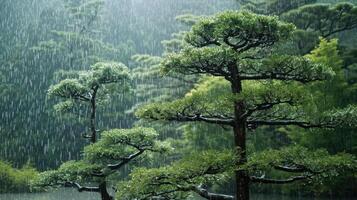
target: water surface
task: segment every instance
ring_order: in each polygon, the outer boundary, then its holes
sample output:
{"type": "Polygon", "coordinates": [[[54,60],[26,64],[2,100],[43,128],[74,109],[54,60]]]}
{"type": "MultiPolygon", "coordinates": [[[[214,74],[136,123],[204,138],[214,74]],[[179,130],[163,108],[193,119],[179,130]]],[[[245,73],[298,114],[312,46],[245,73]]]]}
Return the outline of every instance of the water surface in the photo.
{"type": "MultiPolygon", "coordinates": [[[[79,193],[76,189],[61,189],[56,191],[47,193],[36,193],[14,194],[0,194],[0,200],[100,200],[99,194],[95,193],[87,192],[83,192],[79,193]]],[[[318,198],[298,196],[270,195],[272,194],[253,194],[250,200],[332,200],[335,198],[318,198]]],[[[353,200],[352,198],[348,199],[349,198],[342,199],[344,198],[339,198],[339,200],[353,200]]],[[[199,198],[195,199],[198,200],[199,198]]]]}
{"type": "Polygon", "coordinates": [[[61,189],[53,192],[43,193],[33,193],[13,194],[0,194],[0,200],[100,200],[100,197],[98,193],[86,192],[81,192],[81,193],[74,189],[61,189]]]}

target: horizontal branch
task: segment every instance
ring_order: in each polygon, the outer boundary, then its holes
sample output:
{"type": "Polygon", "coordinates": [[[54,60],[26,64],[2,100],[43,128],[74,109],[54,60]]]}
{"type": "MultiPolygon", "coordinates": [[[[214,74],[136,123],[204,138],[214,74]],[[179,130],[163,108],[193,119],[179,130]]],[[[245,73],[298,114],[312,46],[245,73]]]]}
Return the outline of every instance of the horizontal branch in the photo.
{"type": "Polygon", "coordinates": [[[273,184],[286,184],[301,180],[305,180],[309,178],[306,176],[294,176],[287,179],[271,179],[259,177],[253,176],[250,177],[251,182],[256,183],[273,184]]]}
{"type": "Polygon", "coordinates": [[[206,191],[208,190],[201,187],[197,186],[199,187],[195,187],[194,192],[195,192],[201,196],[201,197],[211,200],[234,200],[234,196],[222,194],[213,193],[206,191]]]}
{"type": "Polygon", "coordinates": [[[167,120],[171,120],[181,122],[204,122],[208,123],[224,125],[228,125],[233,126],[233,124],[234,120],[232,118],[228,118],[216,116],[212,117],[208,116],[204,116],[200,114],[189,116],[190,115],[185,115],[177,114],[176,116],[172,117],[171,117],[167,120]]]}
{"type": "Polygon", "coordinates": [[[267,110],[272,108],[277,105],[284,104],[288,104],[292,105],[294,103],[292,99],[288,99],[290,100],[277,100],[274,102],[266,102],[259,104],[255,105],[255,107],[247,110],[241,117],[242,118],[246,118],[253,114],[254,112],[263,110],[267,110]]]}
{"type": "Polygon", "coordinates": [[[300,165],[292,167],[284,166],[280,165],[276,165],[275,167],[274,165],[274,169],[287,172],[296,173],[303,173],[307,172],[313,175],[319,174],[323,172],[324,171],[315,171],[306,167],[307,166],[300,165]]]}
{"type": "Polygon", "coordinates": [[[142,149],[137,152],[126,157],[121,158],[121,161],[115,164],[108,164],[107,167],[109,170],[110,171],[102,172],[104,171],[98,172],[92,172],[91,175],[95,177],[105,177],[111,174],[114,170],[118,170],[119,169],[130,162],[132,160],[142,154],[146,149],[142,149]]]}
{"type": "Polygon", "coordinates": [[[278,165],[273,167],[275,168],[274,169],[287,172],[298,173],[309,171],[309,170],[304,167],[290,167],[278,165]]]}
{"type": "Polygon", "coordinates": [[[281,74],[272,73],[270,74],[256,74],[252,75],[244,74],[240,74],[239,78],[242,80],[265,80],[270,79],[290,81],[297,81],[303,83],[307,83],[315,81],[322,81],[326,79],[319,77],[310,77],[310,78],[295,76],[291,75],[281,74]]]}
{"type": "Polygon", "coordinates": [[[326,123],[314,124],[309,122],[294,120],[248,120],[247,122],[248,126],[252,126],[255,127],[261,125],[270,125],[274,126],[285,125],[293,125],[308,129],[309,128],[331,128],[335,127],[331,124],[326,123]]]}
{"type": "Polygon", "coordinates": [[[88,187],[82,186],[78,183],[74,182],[66,182],[64,186],[67,187],[73,187],[78,188],[76,189],[80,192],[86,191],[87,192],[100,192],[100,191],[99,187],[88,187]]]}
{"type": "Polygon", "coordinates": [[[145,150],[141,150],[125,158],[120,162],[116,164],[108,164],[107,167],[111,170],[115,170],[119,169],[123,166],[128,163],[132,160],[137,157],[143,153],[144,153],[145,150]]]}

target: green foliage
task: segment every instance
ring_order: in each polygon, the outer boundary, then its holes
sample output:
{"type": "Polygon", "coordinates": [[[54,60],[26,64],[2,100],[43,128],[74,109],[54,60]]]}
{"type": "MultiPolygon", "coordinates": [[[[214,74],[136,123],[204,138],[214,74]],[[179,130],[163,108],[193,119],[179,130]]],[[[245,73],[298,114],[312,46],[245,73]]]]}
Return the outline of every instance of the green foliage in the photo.
{"type": "Polygon", "coordinates": [[[38,176],[38,174],[37,170],[32,167],[28,164],[24,165],[22,168],[18,169],[12,167],[11,164],[7,163],[3,161],[0,161],[0,193],[4,193],[25,192],[30,192],[30,181],[34,179],[38,176]]]}
{"type": "Polygon", "coordinates": [[[135,93],[139,100],[138,104],[133,108],[135,109],[139,105],[148,101],[170,100],[171,97],[177,93],[181,93],[180,89],[183,87],[182,81],[171,77],[164,77],[160,69],[161,57],[152,56],[148,55],[136,55],[131,58],[135,61],[137,66],[132,70],[132,75],[133,79],[137,80],[136,83],[135,93]],[[173,88],[177,88],[178,91],[172,91],[173,88]]]}
{"type": "Polygon", "coordinates": [[[336,126],[340,127],[347,126],[353,127],[356,122],[356,110],[355,106],[350,106],[343,109],[327,109],[325,112],[320,109],[308,109],[301,106],[302,104],[306,106],[310,104],[315,105],[312,98],[310,97],[311,93],[307,92],[305,88],[295,84],[287,84],[278,81],[266,82],[256,82],[250,81],[244,83],[244,90],[239,94],[233,96],[230,92],[229,82],[222,78],[214,77],[207,77],[195,88],[183,98],[172,102],[162,103],[152,103],[142,107],[136,111],[136,115],[142,119],[157,120],[196,121],[202,116],[211,117],[224,117],[228,119],[233,118],[233,101],[240,100],[244,102],[247,110],[257,111],[248,119],[252,120],[259,119],[277,119],[284,118],[306,120],[308,124],[319,126],[319,125],[329,127],[336,126]],[[259,111],[260,107],[268,104],[277,104],[273,107],[259,111]],[[310,116],[304,116],[307,111],[310,116]]]}
{"type": "Polygon", "coordinates": [[[339,32],[352,29],[357,27],[357,7],[350,3],[339,3],[335,5],[323,4],[313,4],[300,7],[298,9],[292,10],[282,15],[282,19],[293,23],[300,29],[306,30],[310,30],[318,32],[321,36],[326,37],[339,32]]]}
{"type": "Polygon", "coordinates": [[[179,113],[182,112],[182,114],[194,114],[194,112],[201,113],[218,112],[223,115],[227,115],[231,114],[231,101],[229,101],[233,98],[229,96],[229,86],[227,82],[222,79],[218,78],[210,78],[200,84],[183,98],[169,103],[153,103],[146,106],[143,106],[137,110],[136,115],[141,118],[167,120],[179,113]],[[209,103],[207,103],[207,99],[210,99],[209,103]]]}
{"type": "MultiPolygon", "coordinates": [[[[193,76],[186,77],[178,73],[171,73],[170,76],[164,76],[160,64],[162,60],[161,57],[144,54],[138,54],[131,57],[135,63],[135,67],[132,71],[133,77],[136,81],[136,88],[135,93],[138,99],[138,103],[129,111],[132,112],[139,106],[144,103],[162,101],[169,101],[175,98],[183,95],[192,88],[193,84],[197,81],[197,77],[193,76]]],[[[177,33],[172,34],[173,39],[161,41],[165,50],[163,53],[164,55],[171,52],[179,52],[186,44],[184,41],[185,30],[177,33]]],[[[177,16],[176,20],[187,26],[191,26],[201,17],[199,17],[188,14],[186,15],[177,16]]]]}
{"type": "MultiPolygon", "coordinates": [[[[356,157],[350,154],[342,153],[334,155],[330,155],[326,150],[319,150],[311,151],[306,148],[299,146],[289,146],[291,147],[286,147],[276,150],[267,150],[253,154],[250,158],[248,163],[244,167],[251,171],[254,174],[261,176],[269,176],[272,170],[282,170],[278,167],[285,166],[294,169],[301,169],[301,171],[297,171],[295,175],[300,173],[300,175],[306,176],[306,181],[313,183],[316,187],[321,186],[339,176],[355,176],[357,166],[356,157]]],[[[290,177],[286,173],[284,177],[290,177]]]]}
{"type": "Polygon", "coordinates": [[[80,184],[98,183],[104,180],[108,177],[118,172],[120,169],[131,161],[138,160],[137,156],[141,156],[140,159],[142,159],[151,152],[155,152],[162,153],[168,151],[170,147],[168,144],[157,141],[158,134],[151,128],[145,128],[138,127],[131,129],[114,129],[103,132],[100,140],[93,144],[86,146],[83,152],[83,156],[82,160],[76,161],[69,161],[64,163],[56,170],[47,171],[40,173],[37,179],[32,182],[32,187],[36,189],[41,188],[49,188],[60,187],[73,182],[80,184]],[[92,174],[101,174],[99,177],[92,174]]]}
{"type": "Polygon", "coordinates": [[[98,15],[98,12],[104,4],[104,0],[87,0],[83,1],[71,0],[64,0],[66,9],[70,14],[72,19],[76,21],[72,22],[81,28],[88,28],[86,27],[81,27],[81,25],[83,26],[87,26],[91,25],[92,21],[91,20],[92,18],[96,18],[96,15],[98,15]]]}
{"type": "Polygon", "coordinates": [[[305,56],[309,58],[313,61],[325,65],[329,65],[335,72],[337,71],[341,71],[341,68],[343,61],[339,55],[338,46],[338,40],[336,39],[327,40],[327,39],[320,38],[320,42],[318,46],[318,47],[311,51],[312,52],[308,55],[305,56]]]}
{"type": "MultiPolygon", "coordinates": [[[[356,107],[352,105],[339,108],[320,109],[319,103],[309,88],[321,84],[316,81],[339,79],[341,73],[337,69],[341,62],[337,52],[336,41],[328,42],[322,41],[319,47],[307,56],[286,55],[279,53],[279,47],[275,45],[289,38],[295,29],[293,25],[279,21],[277,17],[271,17],[244,12],[227,11],[212,17],[207,17],[194,24],[191,30],[186,35],[185,39],[187,43],[181,51],[167,54],[161,63],[165,73],[178,73],[190,75],[199,74],[211,75],[215,77],[203,77],[198,85],[181,99],[165,103],[153,103],[141,108],[136,112],[137,116],[143,119],[166,121],[191,122],[204,122],[219,125],[225,128],[229,126],[235,127],[237,123],[245,125],[247,129],[255,129],[261,126],[298,126],[306,129],[319,128],[356,127],[356,107]],[[234,106],[240,110],[234,112],[234,106]]],[[[251,181],[261,183],[288,183],[300,180],[312,180],[313,175],[317,177],[315,169],[310,169],[307,162],[297,166],[289,164],[284,160],[282,164],[285,172],[298,171],[304,173],[299,176],[290,176],[285,180],[275,180],[251,176],[251,181]],[[291,167],[295,169],[285,169],[291,167]]],[[[354,168],[349,168],[349,161],[354,159],[349,155],[338,157],[325,157],[323,162],[331,163],[324,165],[317,163],[315,167],[328,168],[328,172],[320,177],[340,176],[345,169],[353,172],[354,168]],[[337,174],[332,169],[334,160],[342,167],[341,172],[337,174]]],[[[263,175],[271,170],[271,168],[259,168],[246,172],[252,175],[263,175]]],[[[160,188],[160,179],[151,179],[153,187],[160,188]]],[[[272,165],[268,160],[260,159],[265,167],[272,165]]],[[[194,186],[189,189],[177,190],[181,192],[193,191],[194,186]]],[[[321,155],[311,155],[314,160],[321,155]]],[[[159,196],[160,194],[148,192],[148,195],[153,194],[159,196]]],[[[169,187],[168,191],[178,191],[169,187]]],[[[181,198],[177,197],[169,196],[166,198],[181,198]]],[[[245,171],[249,168],[241,168],[245,171]]]]}
{"type": "MultiPolygon", "coordinates": [[[[168,32],[176,31],[176,26],[165,13],[176,14],[176,11],[168,10],[161,15],[142,13],[141,6],[123,2],[115,3],[109,1],[103,13],[104,0],[64,0],[65,7],[59,1],[2,2],[0,9],[5,22],[0,25],[0,94],[2,102],[2,124],[0,124],[0,133],[5,135],[5,156],[12,156],[21,162],[20,154],[25,156],[37,146],[42,146],[35,153],[43,168],[48,167],[44,161],[44,154],[51,163],[59,163],[69,158],[60,154],[65,149],[73,155],[81,146],[74,133],[83,129],[75,124],[64,124],[69,121],[52,120],[46,111],[51,102],[48,103],[41,93],[47,89],[55,69],[83,70],[101,61],[96,68],[88,71],[56,72],[55,82],[61,82],[51,87],[54,96],[62,96],[66,98],[54,107],[57,111],[72,111],[80,108],[80,114],[88,114],[83,108],[88,105],[78,103],[79,94],[85,97],[92,91],[89,89],[101,85],[99,104],[110,95],[115,99],[109,106],[99,110],[98,122],[101,127],[129,127],[132,119],[125,115],[124,120],[118,120],[118,115],[123,116],[118,110],[129,109],[133,103],[157,102],[150,106],[143,107],[136,114],[145,119],[173,120],[188,114],[188,121],[201,117],[233,118],[233,101],[243,101],[247,109],[256,110],[266,103],[280,103],[263,112],[255,112],[249,120],[278,120],[281,119],[307,120],[333,126],[337,125],[343,128],[317,131],[297,129],[294,125],[277,129],[268,125],[259,130],[265,137],[257,139],[256,143],[267,143],[275,147],[293,142],[308,146],[311,149],[326,148],[331,153],[342,152],[355,152],[355,130],[345,126],[356,126],[356,106],[346,106],[356,101],[355,54],[352,50],[338,47],[337,40],[322,40],[316,50],[310,51],[317,44],[319,36],[340,36],[341,44],[353,47],[353,33],[336,34],[355,27],[355,5],[340,2],[338,5],[314,4],[316,0],[264,0],[250,1],[250,7],[255,13],[279,15],[280,19],[296,24],[298,31],[290,24],[280,22],[278,18],[231,11],[212,17],[198,17],[190,14],[178,17],[177,20],[194,28],[190,31],[173,34],[173,40],[163,41],[165,53],[170,53],[165,59],[145,54],[160,55],[162,49],[158,41],[166,37],[168,32]],[[137,80],[137,98],[130,99],[130,95],[111,92],[121,90],[128,81],[121,82],[119,84],[105,84],[118,78],[112,63],[102,63],[107,60],[122,61],[131,65],[129,58],[137,50],[146,55],[134,55],[134,79],[137,80]],[[229,77],[225,75],[230,70],[228,65],[235,65],[248,81],[243,81],[243,91],[238,96],[230,93],[229,77]],[[320,82],[304,87],[298,83],[267,80],[287,74],[283,79],[298,80],[304,83],[313,80],[329,79],[323,83],[320,82]],[[265,74],[264,81],[251,81],[250,74],[265,74]],[[38,143],[38,138],[49,138],[43,152],[42,145],[29,146],[38,143]],[[195,75],[204,73],[221,76],[220,78],[203,77],[195,75]],[[279,137],[288,134],[291,137],[281,142],[279,137]],[[290,55],[312,52],[304,57],[290,55]],[[28,110],[23,114],[14,116],[20,110],[28,110]],[[160,61],[164,66],[164,74],[161,71],[160,61]],[[185,76],[179,73],[194,74],[194,76],[185,76]],[[286,45],[284,50],[274,48],[286,45]],[[258,40],[264,41],[262,44],[253,43],[258,40]],[[292,34],[292,40],[284,41],[292,34]],[[127,10],[134,15],[126,16],[127,10]],[[238,47],[246,42],[250,45],[238,47]],[[24,139],[27,134],[32,140],[24,139]],[[23,124],[31,124],[24,129],[23,124]],[[279,132],[278,136],[270,133],[279,132]],[[52,127],[49,134],[48,127],[52,127]]],[[[144,135],[140,131],[126,135],[129,131],[117,129],[101,133],[102,140],[85,148],[82,160],[63,164],[60,169],[43,173],[44,185],[61,185],[68,181],[77,181],[82,183],[103,181],[93,177],[89,172],[110,174],[113,172],[105,167],[135,152],[136,148],[126,144],[134,142],[145,146],[152,145],[159,152],[168,148],[159,142],[145,143],[146,138],[151,142],[152,134],[144,135]]],[[[231,148],[233,135],[229,133],[232,130],[226,126],[216,126],[216,124],[190,123],[176,131],[177,124],[170,123],[168,128],[155,124],[162,137],[180,137],[181,131],[185,141],[178,142],[188,155],[195,150],[220,149],[231,148]]],[[[295,151],[283,149],[280,155],[277,150],[263,152],[278,155],[278,159],[285,164],[285,159],[303,159],[297,154],[300,151],[307,157],[302,163],[328,168],[327,172],[313,180],[314,186],[321,178],[324,191],[329,191],[330,183],[340,185],[340,192],[348,181],[355,181],[355,176],[345,181],[341,175],[350,173],[356,168],[343,169],[354,158],[346,154],[329,157],[324,150],[312,151],[297,146],[295,151]],[[330,163],[336,162],[341,168],[330,163]]],[[[198,169],[212,163],[197,156],[172,165],[193,172],[196,177],[193,186],[220,182],[216,179],[197,178],[202,174],[198,169]]],[[[148,170],[148,177],[155,177],[155,174],[165,174],[167,169],[170,174],[168,179],[180,183],[175,179],[184,177],[184,171],[176,172],[172,166],[157,169],[144,169],[133,180],[134,195],[140,192],[140,179],[144,180],[148,170]]],[[[188,1],[188,10],[201,13],[202,2],[188,1]]],[[[286,175],[268,171],[275,170],[269,167],[264,170],[273,177],[286,178],[286,175]]],[[[184,191],[173,192],[172,196],[178,199],[188,196],[184,191]]],[[[208,153],[205,157],[224,156],[223,153],[208,153]]],[[[160,8],[165,8],[166,3],[157,3],[160,8]]],[[[256,124],[248,124],[248,128],[255,129],[256,124]]],[[[160,187],[160,191],[177,186],[160,187]]],[[[180,149],[175,149],[176,156],[181,153],[180,149]]],[[[223,174],[225,179],[232,174],[223,174]]],[[[154,186],[146,191],[155,191],[154,186]]],[[[146,152],[144,158],[152,155],[146,152]]],[[[269,159],[260,158],[269,163],[269,159]]],[[[327,2],[338,3],[336,0],[327,2]]],[[[173,4],[180,7],[180,3],[173,4]]]]}
{"type": "Polygon", "coordinates": [[[190,14],[186,14],[184,15],[180,15],[176,17],[176,20],[186,25],[191,26],[198,22],[198,20],[199,22],[202,16],[198,16],[190,14]]]}
{"type": "MultiPolygon", "coordinates": [[[[77,78],[77,76],[59,77],[55,75],[56,71],[73,70],[88,70],[90,66],[98,62],[109,61],[124,62],[128,67],[133,67],[130,57],[135,54],[143,54],[161,55],[163,48],[159,43],[164,39],[169,38],[171,33],[183,28],[179,23],[175,22],[175,16],[184,13],[192,13],[200,15],[207,15],[227,8],[232,9],[238,8],[237,4],[231,0],[218,1],[214,3],[210,0],[204,0],[204,3],[193,0],[185,1],[166,0],[152,1],[147,1],[143,4],[120,0],[116,1],[105,1],[101,6],[87,5],[97,1],[89,0],[38,0],[34,1],[1,1],[0,48],[0,70],[5,78],[0,85],[1,101],[1,122],[0,157],[7,160],[11,160],[15,165],[22,165],[29,157],[39,169],[57,168],[65,160],[79,159],[81,150],[85,144],[82,136],[84,117],[70,116],[52,112],[52,107],[57,99],[47,99],[44,93],[50,86],[66,78],[77,78]],[[39,47],[47,42],[48,46],[34,51],[31,47],[39,47]],[[84,25],[86,29],[82,34],[78,33],[84,25]],[[164,10],[160,14],[157,10],[164,10]]],[[[111,103],[98,106],[98,127],[105,129],[117,127],[131,127],[135,120],[132,116],[119,111],[130,109],[137,99],[130,93],[110,93],[111,103]]],[[[81,104],[79,112],[82,116],[87,114],[86,105],[81,104]]],[[[164,85],[158,84],[161,78],[151,82],[160,88],[164,85]]],[[[170,88],[175,88],[176,84],[172,83],[170,88]]]]}
{"type": "MultiPolygon", "coordinates": [[[[226,66],[231,63],[237,63],[238,59],[233,50],[227,49],[223,47],[216,47],[214,48],[207,47],[199,49],[193,48],[187,48],[183,50],[177,54],[168,54],[165,58],[162,63],[165,72],[173,71],[177,71],[181,73],[188,74],[198,73],[201,72],[193,67],[203,67],[201,68],[208,67],[207,71],[212,70],[212,73],[214,73],[214,69],[219,68],[223,68],[222,71],[225,71],[226,66]],[[207,61],[207,64],[202,61],[207,61]]],[[[202,73],[206,73],[203,70],[202,73]]]]}
{"type": "Polygon", "coordinates": [[[216,152],[218,151],[207,151],[200,153],[194,153],[187,157],[173,163],[167,167],[149,169],[145,168],[138,168],[134,170],[130,176],[132,178],[127,182],[119,183],[117,187],[118,191],[116,195],[117,199],[143,199],[158,198],[162,197],[172,199],[183,199],[190,195],[186,192],[195,191],[195,186],[202,184],[211,184],[225,181],[233,171],[236,165],[236,157],[234,152],[228,151],[216,152]]]}
{"type": "Polygon", "coordinates": [[[75,99],[80,97],[77,97],[77,94],[82,95],[87,92],[86,87],[81,84],[78,79],[67,79],[62,81],[58,84],[53,86],[52,85],[48,92],[49,95],[52,96],[58,96],[66,98],[71,98],[75,99]]]}
{"type": "MultiPolygon", "coordinates": [[[[318,36],[329,37],[333,35],[341,38],[340,33],[352,30],[356,27],[356,9],[353,3],[355,2],[324,1],[308,0],[291,0],[287,1],[281,0],[249,1],[243,1],[243,8],[250,10],[254,12],[269,15],[273,14],[278,15],[281,20],[293,23],[298,29],[293,34],[293,39],[284,45],[280,52],[289,52],[292,54],[305,54],[310,52],[318,42],[318,36]]],[[[343,38],[345,40],[350,40],[350,38],[343,38]]]]}
{"type": "Polygon", "coordinates": [[[289,37],[294,29],[293,25],[279,21],[276,17],[271,17],[244,12],[239,12],[227,11],[210,18],[205,18],[193,26],[190,32],[187,33],[186,40],[191,46],[187,46],[178,53],[167,54],[162,62],[164,72],[176,72],[184,74],[209,74],[215,76],[223,76],[228,80],[232,74],[232,67],[236,66],[241,80],[267,79],[294,80],[302,82],[307,82],[315,80],[323,80],[329,77],[333,74],[330,68],[322,65],[316,64],[305,58],[299,56],[281,55],[277,55],[268,50],[271,46],[289,37]]]}
{"type": "Polygon", "coordinates": [[[35,190],[47,190],[65,185],[66,183],[74,181],[79,183],[88,182],[93,182],[97,180],[92,176],[92,172],[102,169],[98,165],[85,161],[69,161],[64,163],[56,170],[45,171],[40,173],[36,179],[34,179],[30,186],[35,190]]]}
{"type": "Polygon", "coordinates": [[[103,84],[117,83],[125,87],[125,82],[127,82],[129,77],[128,70],[126,66],[124,64],[120,63],[110,62],[111,63],[102,62],[101,63],[97,63],[91,67],[88,78],[86,76],[85,78],[88,83],[90,87],[101,86],[99,85],[103,84]]]}
{"type": "MultiPolygon", "coordinates": [[[[346,79],[346,72],[343,68],[343,62],[342,58],[339,54],[338,43],[336,39],[329,40],[321,39],[320,43],[316,49],[306,56],[315,61],[325,65],[331,66],[336,75],[331,79],[327,81],[313,84],[309,89],[312,94],[314,103],[311,109],[321,112],[327,111],[326,118],[336,118],[334,119],[345,125],[353,125],[355,117],[355,107],[351,106],[347,107],[343,113],[340,111],[335,112],[333,111],[329,113],[328,110],[344,107],[349,104],[355,103],[354,95],[356,91],[352,85],[349,85],[346,79]]],[[[289,130],[289,137],[300,144],[307,146],[310,148],[325,148],[332,153],[337,153],[342,151],[346,151],[350,153],[355,153],[355,147],[356,141],[353,136],[355,132],[355,129],[341,126],[337,129],[331,130],[315,130],[311,132],[308,132],[289,130]]]]}
{"type": "Polygon", "coordinates": [[[69,112],[74,108],[75,104],[76,103],[72,100],[65,100],[67,101],[60,102],[55,105],[54,106],[54,110],[59,113],[69,112]]]}
{"type": "Polygon", "coordinates": [[[257,13],[269,15],[280,15],[290,10],[295,9],[301,6],[308,4],[316,3],[318,1],[316,0],[288,0],[290,1],[282,0],[240,0],[243,4],[243,9],[247,9],[257,13]]]}
{"type": "Polygon", "coordinates": [[[186,41],[190,44],[196,47],[200,47],[224,41],[229,43],[230,37],[236,41],[237,49],[242,50],[246,45],[239,47],[240,43],[244,43],[248,40],[253,43],[249,44],[253,47],[257,47],[277,42],[287,38],[294,29],[294,25],[281,22],[275,17],[258,15],[248,12],[226,11],[212,17],[208,17],[203,19],[192,27],[192,29],[186,36],[186,41]],[[262,34],[266,37],[261,38],[262,34]]]}
{"type": "Polygon", "coordinates": [[[234,144],[233,136],[231,133],[231,129],[225,128],[220,127],[213,124],[195,123],[191,123],[189,124],[181,125],[179,130],[183,132],[182,140],[177,140],[177,145],[176,149],[178,149],[185,155],[189,155],[193,152],[198,151],[204,151],[213,149],[218,150],[222,150],[229,149],[233,148],[234,144]]]}
{"type": "Polygon", "coordinates": [[[67,111],[73,108],[74,104],[74,101],[81,101],[88,102],[92,99],[94,92],[97,93],[98,88],[103,88],[103,93],[97,98],[102,101],[106,96],[107,89],[110,89],[110,87],[104,85],[116,84],[120,86],[115,89],[127,90],[130,84],[128,70],[126,66],[120,63],[110,62],[104,63],[103,61],[92,66],[91,70],[85,71],[81,71],[77,72],[77,78],[73,79],[66,79],[62,80],[57,84],[51,86],[48,91],[48,95],[52,97],[53,96],[61,97],[65,99],[65,101],[55,105],[55,110],[60,111],[67,111]]]}
{"type": "Polygon", "coordinates": [[[258,60],[242,59],[240,55],[237,55],[235,51],[229,48],[223,47],[186,48],[178,54],[169,54],[162,63],[165,71],[173,71],[185,74],[210,74],[216,76],[229,76],[229,67],[236,64],[239,66],[239,71],[242,75],[242,79],[250,79],[249,75],[253,73],[258,73],[269,74],[269,77],[280,79],[290,79],[305,82],[311,80],[323,80],[329,78],[334,74],[330,67],[326,66],[327,65],[316,64],[305,58],[297,56],[281,55],[273,55],[263,59],[258,60]]]}
{"type": "Polygon", "coordinates": [[[96,163],[103,165],[109,164],[116,160],[120,160],[125,157],[136,152],[138,147],[142,148],[143,150],[147,150],[155,152],[159,152],[163,153],[169,150],[169,146],[163,143],[156,140],[158,135],[154,129],[148,128],[136,127],[131,129],[114,129],[107,131],[103,132],[100,141],[85,147],[84,152],[84,159],[96,163]]]}

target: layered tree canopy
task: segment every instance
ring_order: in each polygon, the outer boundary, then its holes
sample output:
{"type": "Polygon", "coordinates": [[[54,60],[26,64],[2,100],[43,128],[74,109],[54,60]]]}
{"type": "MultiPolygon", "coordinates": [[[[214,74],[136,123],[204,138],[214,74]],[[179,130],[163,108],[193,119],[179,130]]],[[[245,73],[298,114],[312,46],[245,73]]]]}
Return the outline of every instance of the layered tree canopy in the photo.
{"type": "MultiPolygon", "coordinates": [[[[131,181],[119,183],[117,187],[119,192],[117,194],[117,199],[181,199],[197,195],[207,199],[220,199],[233,200],[234,196],[209,192],[208,188],[223,184],[228,181],[237,167],[237,160],[236,153],[228,151],[219,152],[215,151],[209,151],[194,154],[174,163],[167,167],[156,168],[152,169],[138,168],[131,174],[131,181]]],[[[319,187],[334,178],[346,173],[351,173],[355,175],[357,166],[355,157],[349,154],[330,155],[324,150],[311,151],[301,146],[284,147],[277,150],[267,150],[262,152],[254,153],[250,158],[248,163],[240,167],[250,171],[252,175],[250,178],[253,183],[261,183],[282,184],[291,183],[297,181],[303,181],[312,185],[315,187],[319,187]],[[279,178],[272,178],[268,176],[275,171],[282,172],[279,178]]]]}
{"type": "Polygon", "coordinates": [[[342,2],[335,0],[201,0],[112,1],[98,0],[39,0],[31,2],[1,2],[0,44],[0,92],[1,102],[0,139],[0,182],[9,191],[33,191],[48,191],[62,187],[70,187],[80,192],[90,192],[104,200],[165,200],[178,199],[241,200],[255,199],[257,194],[312,196],[327,195],[331,198],[354,197],[356,193],[357,169],[356,149],[357,109],[357,56],[355,31],[357,27],[357,0],[342,2]],[[33,162],[41,173],[29,166],[33,162]],[[1,160],[12,160],[11,165],[1,160]]]}
{"type": "MultiPolygon", "coordinates": [[[[276,54],[278,45],[291,37],[294,30],[293,24],[281,22],[278,18],[244,12],[227,11],[212,17],[207,17],[193,25],[192,29],[185,35],[186,44],[181,51],[172,53],[165,56],[161,64],[165,73],[179,73],[189,75],[199,74],[204,76],[194,89],[182,98],[175,101],[164,103],[152,103],[139,109],[136,113],[138,117],[151,120],[187,122],[203,122],[219,125],[224,128],[233,127],[235,135],[244,133],[245,129],[256,129],[261,126],[295,126],[307,129],[318,128],[355,127],[357,108],[353,105],[340,109],[321,110],[317,101],[312,96],[311,90],[307,89],[317,82],[332,79],[338,72],[331,64],[324,61],[325,52],[321,57],[316,52],[323,51],[322,47],[307,56],[276,54]]],[[[342,155],[330,156],[327,152],[321,151],[311,152],[304,148],[294,146],[279,150],[266,152],[246,158],[245,139],[244,135],[238,139],[238,156],[234,156],[238,161],[233,171],[239,174],[244,170],[244,175],[236,175],[236,181],[247,178],[249,182],[239,184],[262,183],[281,184],[304,180],[310,183],[319,182],[319,178],[355,170],[355,157],[348,155],[342,155]],[[278,178],[265,176],[274,169],[289,174],[278,178]],[[337,162],[341,168],[340,172],[333,171],[337,162]],[[296,152],[307,155],[308,159],[302,159],[296,152]],[[259,168],[260,164],[268,168],[259,168]],[[268,155],[275,157],[270,159],[268,155]]],[[[147,195],[166,199],[175,198],[183,192],[195,192],[208,199],[233,199],[233,196],[208,192],[206,188],[198,187],[205,182],[199,183],[192,181],[193,186],[180,188],[180,184],[171,180],[161,183],[161,178],[157,178],[146,185],[156,188],[143,193],[136,193],[139,197],[145,199],[147,195]]],[[[238,189],[237,195],[241,195],[245,192],[238,189]]],[[[244,195],[238,199],[248,199],[244,195]]],[[[139,170],[138,174],[146,173],[139,170]]],[[[181,184],[186,181],[181,179],[181,184]]]]}
{"type": "Polygon", "coordinates": [[[192,30],[187,35],[187,42],[193,45],[188,46],[180,52],[167,55],[162,65],[167,72],[176,71],[186,74],[205,74],[222,77],[225,79],[213,78],[207,78],[194,90],[181,100],[165,104],[154,104],[141,108],[137,113],[139,117],[150,119],[158,119],[184,121],[202,121],[225,125],[233,125],[233,102],[238,100],[243,101],[247,111],[240,117],[247,118],[247,127],[255,127],[261,125],[296,125],[307,128],[312,127],[332,127],[336,125],[353,125],[356,108],[352,106],[340,112],[333,111],[324,113],[317,111],[313,113],[306,111],[302,107],[308,100],[309,93],[304,94],[303,85],[290,82],[295,81],[302,83],[307,83],[319,80],[326,80],[334,75],[333,69],[329,66],[314,62],[308,57],[281,55],[274,55],[272,44],[287,37],[293,30],[293,25],[280,22],[277,18],[243,12],[227,12],[205,19],[193,26],[192,30]],[[244,89],[238,94],[232,94],[230,88],[234,79],[249,80],[241,85],[244,89]]]}
{"type": "Polygon", "coordinates": [[[169,149],[168,145],[157,140],[158,135],[153,129],[137,127],[132,129],[115,129],[103,132],[100,141],[85,147],[82,160],[76,161],[69,161],[63,164],[56,170],[44,172],[43,171],[33,183],[33,188],[48,188],[68,186],[75,187],[80,191],[99,191],[99,188],[93,187],[82,186],[82,184],[95,183],[100,183],[108,177],[114,174],[130,162],[145,158],[145,156],[149,156],[151,152],[163,153],[169,149]]]}
{"type": "Polygon", "coordinates": [[[97,63],[91,67],[91,70],[87,71],[82,71],[78,72],[77,78],[73,79],[64,79],[59,83],[50,87],[47,93],[51,96],[56,96],[73,101],[79,100],[80,101],[90,101],[95,91],[107,84],[115,83],[124,89],[128,87],[130,83],[129,78],[128,70],[126,66],[120,63],[108,63],[100,62],[102,63],[97,63]]]}

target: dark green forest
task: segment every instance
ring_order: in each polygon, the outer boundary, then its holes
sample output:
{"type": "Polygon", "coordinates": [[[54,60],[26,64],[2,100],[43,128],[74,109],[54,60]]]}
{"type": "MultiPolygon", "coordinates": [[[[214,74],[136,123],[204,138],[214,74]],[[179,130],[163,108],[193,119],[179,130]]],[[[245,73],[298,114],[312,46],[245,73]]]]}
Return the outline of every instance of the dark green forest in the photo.
{"type": "MultiPolygon", "coordinates": [[[[155,200],[188,199],[195,200],[302,199],[354,199],[357,194],[357,1],[316,0],[0,0],[0,199],[39,199],[43,195],[76,190],[72,199],[87,199],[82,194],[88,194],[90,199],[155,200]],[[34,198],[5,196],[9,193],[32,194],[34,198]]],[[[58,200],[61,196],[50,199],[58,200]]]]}

